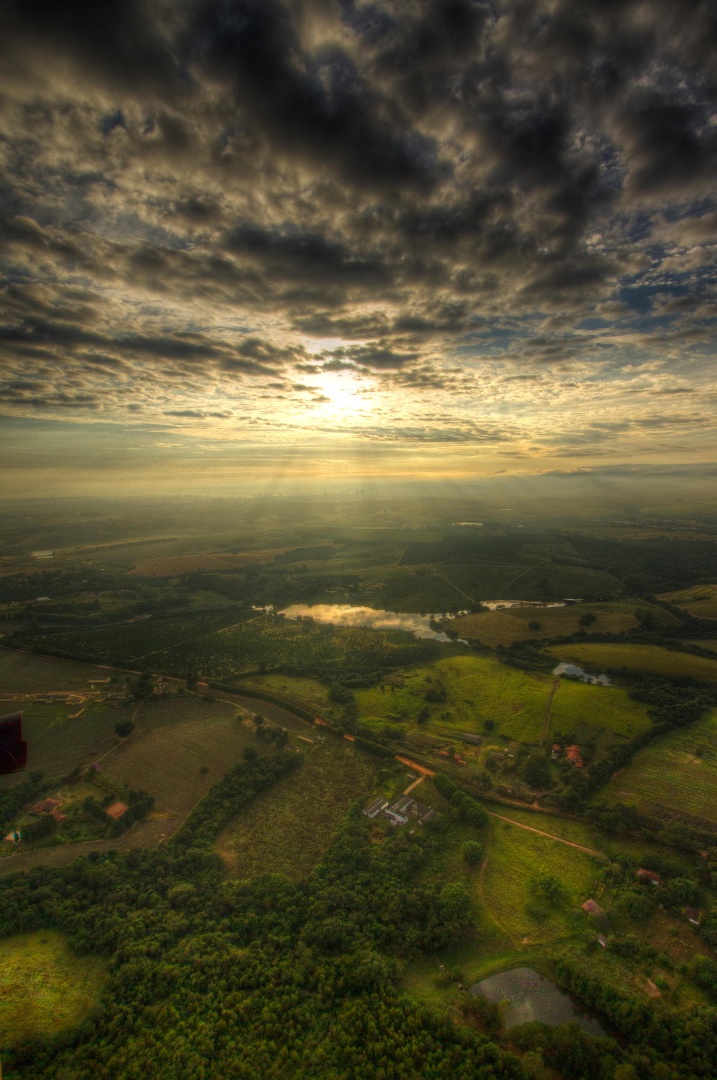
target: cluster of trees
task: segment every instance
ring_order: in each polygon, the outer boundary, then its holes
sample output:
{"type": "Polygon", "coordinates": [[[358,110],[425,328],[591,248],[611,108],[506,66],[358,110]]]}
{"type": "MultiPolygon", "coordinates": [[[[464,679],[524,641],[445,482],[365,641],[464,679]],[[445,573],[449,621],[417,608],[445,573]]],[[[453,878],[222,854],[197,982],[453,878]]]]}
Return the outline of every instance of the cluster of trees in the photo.
{"type": "Polygon", "coordinates": [[[641,1065],[640,1076],[650,1076],[666,1080],[683,1080],[687,1076],[709,1079],[714,1076],[714,1063],[717,1059],[717,1027],[714,1008],[691,1004],[690,1009],[678,1010],[658,1001],[636,995],[625,988],[606,983],[586,971],[584,966],[574,960],[563,958],[556,965],[556,972],[562,984],[588,1006],[598,1010],[618,1033],[631,1044],[633,1055],[641,1065]]]}
{"type": "MultiPolygon", "coordinates": [[[[189,818],[178,837],[162,849],[95,854],[63,868],[40,868],[0,880],[0,934],[53,926],[67,934],[75,951],[109,953],[109,977],[100,1011],[70,1035],[16,1049],[4,1059],[7,1080],[113,1080],[117,1076],[150,1076],[165,1080],[184,1075],[206,1080],[220,1076],[293,1080],[298,1076],[322,1080],[401,1080],[408,1076],[470,1080],[523,1080],[551,1075],[571,1080],[635,1080],[709,1079],[717,1050],[715,1010],[701,1007],[682,1012],[604,985],[586,972],[584,959],[560,961],[556,971],[562,983],[604,1016],[622,1040],[594,1039],[577,1029],[529,1025],[502,1035],[499,1010],[467,997],[463,1011],[470,1027],[411,1004],[397,989],[398,967],[413,956],[437,954],[476,932],[472,899],[462,882],[447,882],[439,889],[416,884],[421,863],[443,849],[446,816],[438,818],[414,835],[398,829],[376,846],[358,807],[349,815],[321,864],[307,881],[294,882],[275,874],[248,880],[226,880],[211,842],[232,815],[301,762],[298,755],[282,750],[244,762],[217,784],[189,818]],[[523,1063],[495,1040],[507,1040],[523,1054],[523,1063]]],[[[436,781],[461,816],[476,803],[445,776],[436,781]]],[[[715,964],[697,966],[690,976],[711,993],[715,964]]],[[[555,899],[555,882],[543,874],[535,891],[555,899]]],[[[463,856],[473,863],[481,857],[479,842],[467,842],[463,856]]]]}
{"type": "Polygon", "coordinates": [[[488,815],[482,806],[473,798],[462,790],[448,777],[443,774],[438,774],[434,779],[434,785],[443,796],[451,802],[459,819],[478,827],[486,825],[488,821],[488,815]]]}

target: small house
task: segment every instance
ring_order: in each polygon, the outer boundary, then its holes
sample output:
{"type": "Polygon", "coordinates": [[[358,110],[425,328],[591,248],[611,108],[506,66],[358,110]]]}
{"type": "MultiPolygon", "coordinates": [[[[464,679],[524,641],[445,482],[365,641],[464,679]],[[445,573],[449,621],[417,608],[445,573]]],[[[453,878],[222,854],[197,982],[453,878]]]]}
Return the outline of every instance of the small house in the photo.
{"type": "Polygon", "coordinates": [[[607,948],[607,941],[606,937],[602,934],[597,934],[597,940],[602,948],[607,948]]]}
{"type": "Polygon", "coordinates": [[[49,815],[55,822],[59,824],[67,819],[67,815],[57,808],[57,807],[50,810],[49,815]]]}
{"type": "Polygon", "coordinates": [[[577,768],[582,768],[584,763],[583,762],[578,745],[573,745],[566,748],[565,755],[566,760],[572,764],[577,768]]]}
{"type": "Polygon", "coordinates": [[[119,820],[128,810],[128,806],[120,801],[116,801],[106,808],[105,811],[108,817],[115,821],[119,820]]]}
{"type": "Polygon", "coordinates": [[[557,760],[559,756],[562,749],[561,744],[556,743],[551,746],[551,760],[557,760]]]}
{"type": "Polygon", "coordinates": [[[699,927],[701,923],[701,912],[696,908],[688,906],[684,910],[685,917],[690,924],[696,927],[699,927]]]}
{"type": "Polygon", "coordinates": [[[363,811],[364,815],[370,819],[374,819],[388,804],[388,800],[380,797],[371,802],[363,811]]]}
{"type": "Polygon", "coordinates": [[[51,815],[53,811],[58,809],[61,804],[60,800],[49,798],[45,799],[29,808],[29,813],[34,816],[38,816],[51,815]]]}
{"type": "Polygon", "coordinates": [[[662,885],[662,881],[658,873],[656,873],[644,868],[639,868],[636,873],[637,879],[642,883],[646,883],[654,886],[658,886],[662,885]]]}
{"type": "Polygon", "coordinates": [[[594,917],[598,917],[605,914],[604,910],[592,899],[589,899],[581,905],[582,909],[588,914],[594,917]]]}

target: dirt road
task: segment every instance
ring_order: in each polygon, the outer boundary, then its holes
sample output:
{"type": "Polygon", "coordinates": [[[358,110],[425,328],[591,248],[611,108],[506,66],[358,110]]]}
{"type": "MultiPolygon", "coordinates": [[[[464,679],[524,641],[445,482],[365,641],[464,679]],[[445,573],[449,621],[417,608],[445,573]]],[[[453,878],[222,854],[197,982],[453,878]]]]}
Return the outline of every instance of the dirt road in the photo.
{"type": "Polygon", "coordinates": [[[604,853],[554,835],[545,831],[523,824],[503,815],[487,810],[485,811],[488,815],[522,829],[553,840],[557,842],[578,850],[597,858],[609,864],[609,859],[604,853]]]}

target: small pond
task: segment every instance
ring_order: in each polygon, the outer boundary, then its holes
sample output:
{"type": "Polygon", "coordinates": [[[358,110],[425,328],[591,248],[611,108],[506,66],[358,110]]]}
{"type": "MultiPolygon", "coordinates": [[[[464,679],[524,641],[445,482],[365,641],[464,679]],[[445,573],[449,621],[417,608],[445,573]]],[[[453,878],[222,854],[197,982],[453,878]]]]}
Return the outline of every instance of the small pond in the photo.
{"type": "Polygon", "coordinates": [[[613,685],[607,675],[603,674],[597,676],[588,674],[578,666],[567,662],[564,662],[557,665],[553,670],[552,674],[557,675],[564,675],[586,683],[597,685],[609,686],[613,685]]]}
{"type": "Polygon", "coordinates": [[[538,1022],[551,1026],[577,1022],[584,1031],[594,1037],[606,1034],[597,1019],[578,1007],[571,998],[554,984],[532,969],[525,967],[518,967],[486,978],[470,988],[471,993],[481,994],[492,1002],[509,1001],[509,1006],[503,1020],[507,1029],[523,1023],[538,1022]]]}
{"type": "Polygon", "coordinates": [[[417,638],[448,642],[452,640],[447,634],[433,630],[430,625],[430,617],[412,613],[392,612],[368,607],[339,604],[293,604],[279,612],[289,618],[311,617],[319,622],[348,627],[365,627],[380,630],[400,630],[412,633],[417,638]]]}

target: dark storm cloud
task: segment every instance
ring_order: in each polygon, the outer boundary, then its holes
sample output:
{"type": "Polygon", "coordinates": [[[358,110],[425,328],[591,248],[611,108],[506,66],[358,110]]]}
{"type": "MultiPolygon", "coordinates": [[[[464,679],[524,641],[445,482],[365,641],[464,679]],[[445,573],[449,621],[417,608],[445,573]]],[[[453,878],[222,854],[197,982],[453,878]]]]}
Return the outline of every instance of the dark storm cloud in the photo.
{"type": "Polygon", "coordinates": [[[364,78],[352,56],[338,46],[326,46],[312,55],[304,49],[290,10],[276,0],[211,0],[201,6],[190,31],[189,50],[208,77],[224,76],[234,88],[237,103],[252,124],[256,119],[265,133],[287,150],[334,166],[350,183],[359,180],[372,184],[431,185],[442,172],[435,142],[412,127],[409,117],[364,78]]]}
{"type": "Polygon", "coordinates": [[[493,386],[517,394],[550,369],[561,371],[561,389],[582,386],[607,363],[630,384],[633,365],[667,365],[673,378],[645,383],[645,397],[680,398],[705,376],[676,370],[686,357],[710,352],[714,335],[717,220],[717,8],[706,0],[484,0],[104,0],[15,0],[0,14],[0,228],[3,236],[0,329],[7,408],[146,408],[176,419],[222,419],[215,401],[241,387],[292,386],[298,377],[346,373],[397,395],[470,394],[468,377],[502,361],[493,386]]]}

